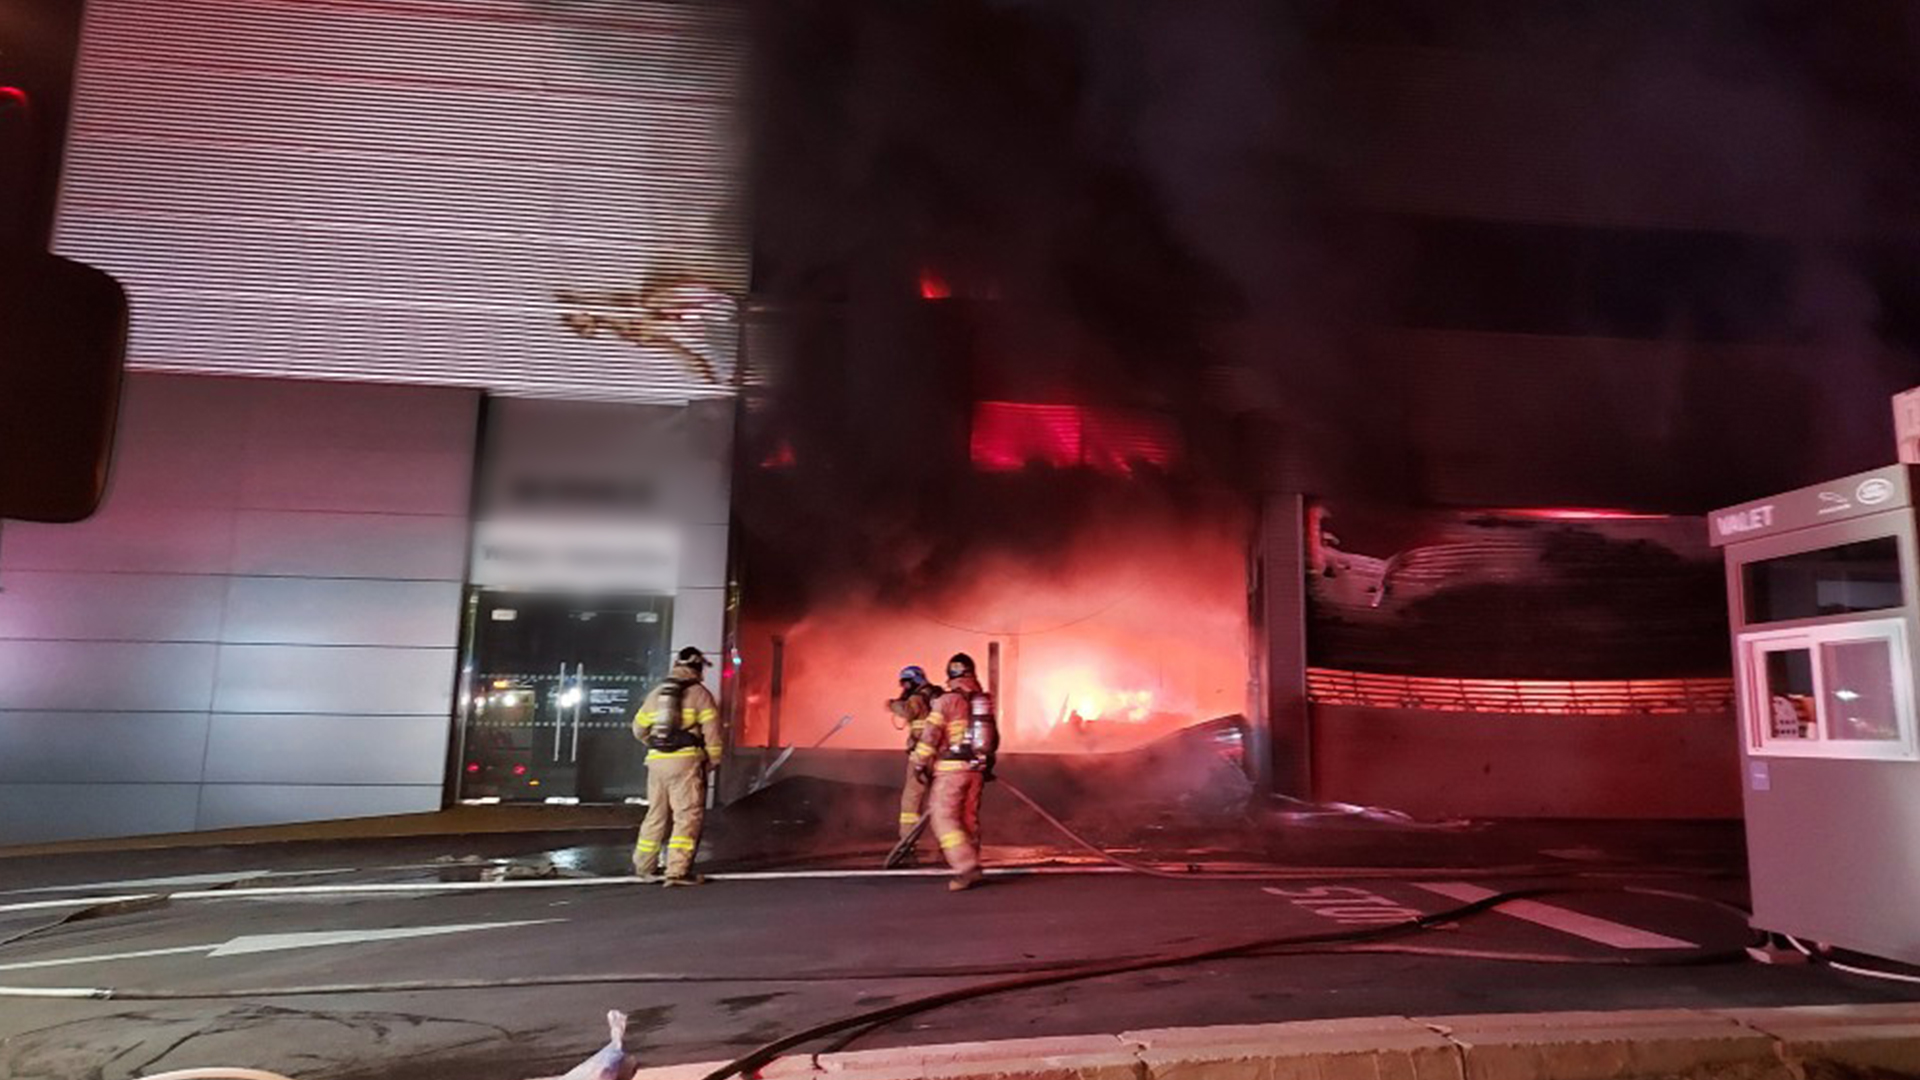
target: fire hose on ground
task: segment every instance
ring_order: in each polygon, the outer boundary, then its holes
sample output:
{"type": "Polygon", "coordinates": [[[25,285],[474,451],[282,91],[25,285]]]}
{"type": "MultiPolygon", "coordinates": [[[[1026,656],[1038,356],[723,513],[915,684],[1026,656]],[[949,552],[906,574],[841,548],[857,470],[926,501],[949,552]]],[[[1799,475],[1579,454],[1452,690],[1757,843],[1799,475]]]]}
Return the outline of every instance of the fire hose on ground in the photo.
{"type": "MultiPolygon", "coordinates": [[[[906,1000],[820,1024],[770,1042],[705,1074],[700,1080],[725,1080],[754,1073],[785,1052],[832,1035],[852,1033],[836,1045],[843,1048],[853,1038],[896,1021],[954,1003],[1009,992],[1201,962],[1259,955],[1280,955],[1311,951],[1314,946],[1354,945],[1432,929],[1486,913],[1512,902],[1570,893],[1616,891],[1611,889],[1543,887],[1507,891],[1439,912],[1419,916],[1383,926],[1264,938],[1238,943],[1117,961],[1095,961],[960,987],[906,1000]]],[[[1659,961],[1634,961],[1657,966],[1689,966],[1745,960],[1744,949],[1709,950],[1659,961]]],[[[1720,901],[1674,893],[1669,895],[1724,906],[1720,901]]]]}
{"type": "MultiPolygon", "coordinates": [[[[1209,961],[1344,951],[1404,951],[1485,959],[1659,967],[1694,966],[1746,960],[1745,949],[1707,950],[1653,960],[1605,959],[1394,947],[1387,939],[1438,928],[1481,915],[1518,901],[1578,893],[1641,892],[1732,908],[1723,902],[1681,892],[1589,887],[1532,887],[1503,892],[1455,907],[1380,926],[1305,934],[1274,936],[1192,950],[1079,962],[1036,963],[1018,974],[941,991],[835,1019],[774,1040],[706,1074],[700,1080],[720,1080],[752,1074],[790,1050],[836,1035],[842,1036],[822,1052],[833,1052],[893,1022],[952,1004],[1004,993],[1209,961]]],[[[654,972],[572,979],[451,980],[435,983],[292,987],[261,991],[201,993],[129,993],[113,995],[123,999],[192,999],[255,996],[337,994],[433,989],[484,989],[603,983],[678,981],[743,981],[739,978],[708,975],[675,977],[654,972]]],[[[279,1074],[252,1069],[202,1068],[150,1075],[143,1080],[292,1080],[279,1074]]],[[[950,972],[890,972],[885,978],[952,977],[950,972]]],[[[799,981],[774,975],[763,981],[799,981]]]]}
{"type": "MultiPolygon", "coordinates": [[[[838,1050],[890,1023],[948,1005],[998,994],[1209,961],[1335,951],[1399,952],[1481,959],[1532,962],[1609,964],[1616,966],[1689,966],[1745,960],[1745,949],[1707,950],[1653,960],[1424,948],[1394,944],[1391,939],[1452,924],[1521,900],[1578,893],[1627,892],[1709,904],[1745,916],[1746,912],[1721,900],[1674,891],[1634,887],[1550,886],[1505,891],[1438,912],[1378,926],[1305,934],[1273,936],[1191,950],[1083,961],[1045,962],[1001,967],[1002,976],[926,995],[829,1021],[777,1039],[708,1073],[702,1080],[721,1080],[752,1073],[788,1051],[838,1034],[827,1050],[838,1050]]],[[[160,1000],[497,988],[630,983],[743,981],[740,976],[633,972],[596,975],[269,988],[219,992],[107,991],[86,995],[127,1000],[160,1000]]],[[[1184,881],[1239,881],[1288,880],[1295,876],[1283,873],[1171,871],[1130,860],[1108,851],[1076,831],[1013,784],[1000,780],[1000,786],[1076,845],[1127,871],[1157,878],[1184,881]]],[[[291,1080],[279,1074],[244,1068],[198,1068],[151,1075],[145,1080],[291,1080]]],[[[832,978],[944,978],[995,973],[995,968],[830,973],[832,978]]],[[[776,975],[758,977],[762,981],[811,981],[776,975]]]]}

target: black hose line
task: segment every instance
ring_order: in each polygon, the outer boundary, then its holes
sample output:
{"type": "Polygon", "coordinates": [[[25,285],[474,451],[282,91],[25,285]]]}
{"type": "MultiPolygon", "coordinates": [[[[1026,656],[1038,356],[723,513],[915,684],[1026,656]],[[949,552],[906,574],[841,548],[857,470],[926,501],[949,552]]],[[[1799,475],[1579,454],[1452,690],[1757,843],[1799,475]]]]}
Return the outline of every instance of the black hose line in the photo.
{"type": "MultiPolygon", "coordinates": [[[[591,985],[805,984],[822,982],[909,981],[1054,973],[1082,968],[1088,961],[1036,961],[1014,964],[953,966],[945,968],[820,970],[794,974],[768,974],[712,972],[607,972],[523,977],[415,980],[260,987],[219,990],[162,990],[131,988],[96,988],[90,993],[67,996],[122,1001],[189,1001],[455,991],[502,990],[591,985]]],[[[1653,967],[1697,966],[1747,958],[1744,950],[1706,950],[1646,957],[1576,955],[1333,941],[1265,947],[1256,942],[1217,958],[1227,960],[1338,953],[1392,953],[1502,962],[1579,964],[1588,966],[1653,967]]],[[[1530,889],[1525,896],[1634,891],[1603,887],[1573,886],[1530,889]]],[[[1112,957],[1098,962],[1105,964],[1140,962],[1150,967],[1163,958],[1152,954],[1112,957]]],[[[1713,899],[1675,893],[1656,893],[1716,905],[1713,899]]],[[[844,1038],[847,1044],[870,1032],[862,1030],[844,1038]]],[[[893,1017],[871,1024],[873,1030],[885,1026],[893,1017]]],[[[0,987],[0,999],[9,996],[9,988],[0,987]]],[[[842,1042],[821,1052],[839,1048],[842,1042]]]]}
{"type": "MultiPolygon", "coordinates": [[[[833,1034],[841,1034],[821,1052],[836,1052],[897,1020],[955,1002],[1010,991],[1214,959],[1305,952],[1315,945],[1351,945],[1413,932],[1484,913],[1506,903],[1539,896],[1579,892],[1622,891],[1712,904],[1746,919],[1744,909],[1712,898],[1666,890],[1628,887],[1611,889],[1544,887],[1503,892],[1449,910],[1379,927],[1265,939],[1208,949],[1138,958],[1124,957],[1075,966],[1057,967],[959,988],[898,1003],[810,1028],[767,1044],[705,1076],[701,1080],[723,1080],[760,1069],[787,1050],[833,1034]]],[[[1103,860],[1130,871],[1155,878],[1184,881],[1293,879],[1297,873],[1170,871],[1120,857],[1081,835],[1012,783],[1001,781],[1002,788],[1075,844],[1103,860]]],[[[1742,950],[1701,951],[1654,961],[1593,959],[1558,956],[1524,957],[1537,962],[1605,963],[1675,965],[1716,963],[1747,959],[1742,950]]],[[[1482,952],[1474,959],[1519,959],[1482,952]]]]}
{"type": "MultiPolygon", "coordinates": [[[[768,1043],[707,1073],[701,1080],[721,1080],[753,1074],[785,1052],[821,1038],[854,1029],[855,1034],[842,1041],[841,1046],[888,1023],[953,1003],[1003,993],[1134,972],[1276,951],[1297,950],[1305,946],[1369,942],[1425,930],[1479,915],[1516,901],[1573,892],[1619,891],[1610,889],[1538,887],[1503,892],[1442,911],[1376,927],[1264,938],[1228,945],[1142,958],[1102,961],[966,985],[825,1022],[768,1043]]],[[[1690,955],[1681,962],[1703,964],[1746,958],[1743,951],[1725,950],[1690,955]]],[[[1707,898],[1688,897],[1703,902],[1719,904],[1707,898]]]]}

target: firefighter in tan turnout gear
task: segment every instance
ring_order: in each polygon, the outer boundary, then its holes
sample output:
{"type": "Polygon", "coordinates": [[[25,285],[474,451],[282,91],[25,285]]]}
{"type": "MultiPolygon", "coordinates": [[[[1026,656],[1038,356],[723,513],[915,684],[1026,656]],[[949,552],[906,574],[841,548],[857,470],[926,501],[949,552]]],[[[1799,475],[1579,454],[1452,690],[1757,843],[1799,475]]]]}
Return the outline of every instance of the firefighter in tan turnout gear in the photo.
{"type": "MultiPolygon", "coordinates": [[[[900,696],[887,701],[887,707],[907,733],[906,750],[908,759],[900,806],[898,836],[903,844],[918,829],[926,806],[931,777],[920,766],[914,752],[921,742],[938,688],[929,681],[924,670],[918,666],[908,666],[899,672],[900,696]]],[[[910,849],[906,853],[903,865],[913,865],[917,860],[917,851],[910,849]]]]}
{"type": "Polygon", "coordinates": [[[658,881],[664,848],[664,883],[669,886],[699,884],[703,879],[691,871],[701,831],[708,783],[720,762],[723,749],[716,699],[700,682],[708,660],[696,647],[681,648],[668,678],[647,694],[632,724],[635,737],[647,745],[647,810],[633,854],[634,871],[644,881],[658,881]]]}
{"type": "Polygon", "coordinates": [[[979,849],[981,796],[985,782],[990,779],[999,741],[991,697],[982,690],[972,658],[961,652],[948,661],[946,690],[933,702],[933,713],[914,752],[915,766],[932,777],[929,804],[932,831],[954,875],[948,886],[953,892],[968,889],[983,882],[979,849]]]}

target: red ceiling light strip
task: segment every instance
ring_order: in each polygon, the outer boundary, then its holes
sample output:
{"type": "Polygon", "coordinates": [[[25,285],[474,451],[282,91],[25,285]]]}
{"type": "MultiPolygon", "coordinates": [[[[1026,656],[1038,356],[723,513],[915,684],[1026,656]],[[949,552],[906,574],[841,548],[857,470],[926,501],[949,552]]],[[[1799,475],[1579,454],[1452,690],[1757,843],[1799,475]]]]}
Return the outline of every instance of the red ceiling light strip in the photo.
{"type": "Polygon", "coordinates": [[[1533,508],[1529,509],[1498,509],[1489,512],[1507,517],[1541,520],[1578,521],[1659,520],[1668,519],[1670,515],[1610,509],[1588,508],[1533,508]]]}
{"type": "Polygon", "coordinates": [[[1169,421],[1149,414],[1074,405],[981,402],[976,405],[970,441],[970,458],[977,469],[988,472],[1012,472],[1035,466],[1059,469],[1085,468],[1113,475],[1132,475],[1143,467],[1164,470],[1170,468],[1177,457],[1177,438],[1169,421]]]}

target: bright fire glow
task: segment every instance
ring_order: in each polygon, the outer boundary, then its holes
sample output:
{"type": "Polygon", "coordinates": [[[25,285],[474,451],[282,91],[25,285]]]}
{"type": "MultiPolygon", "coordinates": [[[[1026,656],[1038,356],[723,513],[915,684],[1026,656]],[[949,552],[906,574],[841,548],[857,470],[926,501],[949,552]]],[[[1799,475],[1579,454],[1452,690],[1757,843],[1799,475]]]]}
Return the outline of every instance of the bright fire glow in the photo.
{"type": "Polygon", "coordinates": [[[838,748],[895,748],[903,737],[880,702],[897,691],[894,675],[907,663],[938,671],[955,651],[969,652],[988,676],[990,642],[1000,643],[1000,708],[1003,744],[1012,751],[1101,752],[1135,747],[1192,724],[1246,709],[1245,524],[1229,515],[1198,515],[1172,522],[1130,513],[1114,523],[1093,527],[1058,559],[1016,554],[983,558],[966,572],[964,586],[907,605],[852,597],[821,607],[796,624],[742,627],[744,745],[762,745],[771,713],[770,635],[781,632],[786,642],[779,742],[807,746],[826,734],[842,714],[855,719],[826,744],[838,748]]]}
{"type": "Polygon", "coordinates": [[[1082,722],[1101,721],[1109,723],[1146,723],[1152,715],[1155,695],[1151,689],[1115,689],[1107,685],[1088,667],[1060,668],[1041,677],[1040,700],[1057,702],[1056,707],[1045,716],[1048,730],[1077,719],[1082,722]]]}

